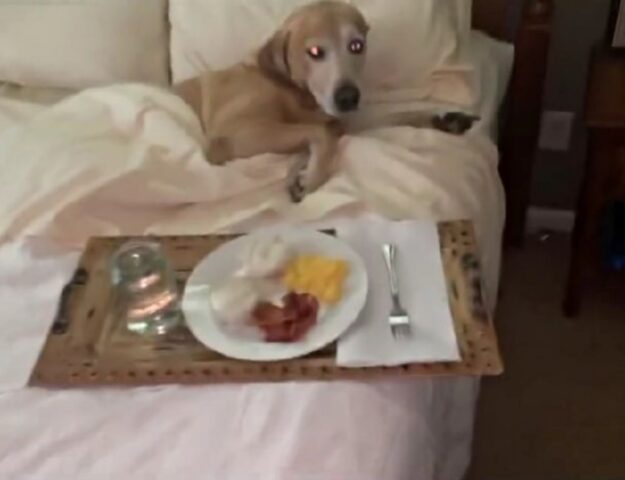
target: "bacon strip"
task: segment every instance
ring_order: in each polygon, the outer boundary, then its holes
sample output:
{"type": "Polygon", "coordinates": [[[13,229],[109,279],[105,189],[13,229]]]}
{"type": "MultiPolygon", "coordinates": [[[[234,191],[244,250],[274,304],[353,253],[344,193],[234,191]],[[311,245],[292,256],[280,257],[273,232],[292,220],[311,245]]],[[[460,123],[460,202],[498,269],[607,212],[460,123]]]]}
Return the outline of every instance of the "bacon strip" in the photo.
{"type": "Polygon", "coordinates": [[[251,314],[253,321],[265,333],[265,342],[294,342],[300,340],[316,324],[319,307],[319,303],[314,296],[307,294],[299,294],[292,292],[283,297],[284,306],[280,307],[268,302],[261,302],[256,305],[251,314]]]}

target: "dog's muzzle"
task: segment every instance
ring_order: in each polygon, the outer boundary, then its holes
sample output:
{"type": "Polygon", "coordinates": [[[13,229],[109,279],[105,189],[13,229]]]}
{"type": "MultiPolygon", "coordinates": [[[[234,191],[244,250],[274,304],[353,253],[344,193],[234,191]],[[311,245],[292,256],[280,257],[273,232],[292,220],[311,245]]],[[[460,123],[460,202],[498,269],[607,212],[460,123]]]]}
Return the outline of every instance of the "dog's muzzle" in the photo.
{"type": "Polygon", "coordinates": [[[358,107],[360,99],[360,91],[356,86],[350,83],[344,83],[338,88],[336,90],[334,94],[334,101],[337,108],[340,112],[348,112],[354,110],[358,107]]]}

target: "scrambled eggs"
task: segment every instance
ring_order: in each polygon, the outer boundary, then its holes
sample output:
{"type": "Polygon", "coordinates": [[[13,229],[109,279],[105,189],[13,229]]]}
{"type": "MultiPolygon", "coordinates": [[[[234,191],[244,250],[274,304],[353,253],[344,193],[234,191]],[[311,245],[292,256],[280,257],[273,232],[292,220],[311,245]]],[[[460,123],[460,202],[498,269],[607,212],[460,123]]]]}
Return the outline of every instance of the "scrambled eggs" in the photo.
{"type": "Polygon", "coordinates": [[[300,255],[289,262],[285,268],[283,280],[286,286],[291,290],[300,293],[307,293],[313,295],[320,301],[332,304],[337,303],[341,298],[343,294],[343,283],[349,271],[348,263],[343,260],[333,259],[319,255],[300,255]]]}

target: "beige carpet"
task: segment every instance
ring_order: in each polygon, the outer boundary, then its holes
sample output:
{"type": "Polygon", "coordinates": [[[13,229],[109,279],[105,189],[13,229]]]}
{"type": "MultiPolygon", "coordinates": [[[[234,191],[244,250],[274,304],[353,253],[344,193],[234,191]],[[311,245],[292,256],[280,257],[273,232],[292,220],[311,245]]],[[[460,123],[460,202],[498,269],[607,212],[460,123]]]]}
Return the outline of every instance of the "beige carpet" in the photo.
{"type": "Polygon", "coordinates": [[[585,296],[581,315],[573,321],[563,318],[560,308],[569,250],[569,239],[561,236],[542,241],[532,237],[524,249],[507,252],[504,264],[501,297],[496,321],[507,371],[502,377],[484,380],[477,419],[473,469],[468,477],[472,480],[604,480],[625,478],[625,281],[620,277],[594,283],[585,296]]]}

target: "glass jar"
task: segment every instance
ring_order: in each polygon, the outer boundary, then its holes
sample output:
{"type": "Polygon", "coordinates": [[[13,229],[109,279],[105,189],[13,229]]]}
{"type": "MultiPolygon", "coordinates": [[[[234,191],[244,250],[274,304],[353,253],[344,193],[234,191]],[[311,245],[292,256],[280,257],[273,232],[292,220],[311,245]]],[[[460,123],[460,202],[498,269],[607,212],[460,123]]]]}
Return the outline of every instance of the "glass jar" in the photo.
{"type": "Polygon", "coordinates": [[[176,327],[181,323],[180,299],[175,274],[159,243],[151,241],[130,241],[121,246],[113,255],[111,261],[111,281],[115,291],[116,311],[124,319],[129,330],[139,334],[160,335],[167,333],[176,327]]]}

